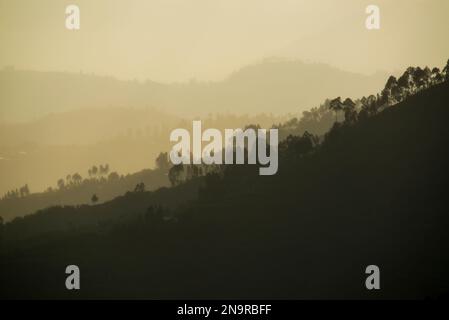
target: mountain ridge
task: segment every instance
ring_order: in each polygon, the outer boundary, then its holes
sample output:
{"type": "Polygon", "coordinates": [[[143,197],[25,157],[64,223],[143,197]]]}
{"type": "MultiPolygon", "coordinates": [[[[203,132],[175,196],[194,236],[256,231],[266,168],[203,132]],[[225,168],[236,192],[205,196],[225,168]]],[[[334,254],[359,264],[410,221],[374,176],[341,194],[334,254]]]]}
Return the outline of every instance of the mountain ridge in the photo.
{"type": "Polygon", "coordinates": [[[384,83],[387,76],[380,74],[366,76],[340,70],[324,64],[307,64],[300,61],[276,60],[265,60],[259,63],[243,67],[223,80],[215,82],[199,82],[163,84],[150,81],[143,82],[118,80],[112,77],[59,72],[22,71],[9,68],[0,71],[0,104],[4,106],[0,119],[33,119],[52,112],[95,107],[153,107],[180,116],[221,112],[242,113],[273,113],[281,114],[303,111],[331,96],[339,94],[350,96],[361,96],[374,91],[384,83]]]}

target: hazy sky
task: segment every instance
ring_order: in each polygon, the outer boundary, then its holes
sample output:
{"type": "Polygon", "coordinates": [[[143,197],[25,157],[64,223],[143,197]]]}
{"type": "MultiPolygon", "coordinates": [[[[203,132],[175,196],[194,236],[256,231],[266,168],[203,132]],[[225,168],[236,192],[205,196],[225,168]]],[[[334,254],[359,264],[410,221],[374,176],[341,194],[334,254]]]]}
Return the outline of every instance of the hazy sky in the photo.
{"type": "Polygon", "coordinates": [[[442,66],[449,57],[448,33],[449,29],[449,0],[199,0],[0,0],[0,67],[12,65],[18,68],[41,70],[70,71],[111,75],[124,79],[149,79],[166,82],[187,80],[194,78],[201,80],[215,80],[220,79],[242,66],[272,56],[296,58],[308,61],[326,62],[343,69],[363,73],[371,73],[378,70],[393,71],[412,65],[442,66]],[[69,4],[78,4],[81,11],[81,31],[70,31],[65,28],[65,7],[69,4]],[[368,4],[377,4],[381,10],[381,31],[368,31],[364,25],[366,17],[365,9],[368,4]]]}

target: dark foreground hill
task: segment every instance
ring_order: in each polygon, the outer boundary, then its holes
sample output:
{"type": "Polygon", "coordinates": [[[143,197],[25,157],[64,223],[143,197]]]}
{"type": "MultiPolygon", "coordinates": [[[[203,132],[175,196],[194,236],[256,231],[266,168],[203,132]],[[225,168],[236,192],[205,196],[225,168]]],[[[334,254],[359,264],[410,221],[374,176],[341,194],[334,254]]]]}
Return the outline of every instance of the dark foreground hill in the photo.
{"type": "Polygon", "coordinates": [[[320,147],[313,150],[307,137],[288,140],[280,146],[279,174],[269,177],[257,176],[257,168],[249,166],[230,166],[223,177],[212,175],[153,193],[132,193],[102,205],[40,213],[4,227],[0,264],[1,292],[2,297],[127,298],[434,298],[446,296],[449,291],[449,218],[447,209],[449,121],[449,86],[447,82],[417,94],[377,115],[351,125],[341,125],[334,128],[320,147]],[[65,267],[70,264],[79,265],[81,272],[81,291],[69,291],[64,288],[65,267]],[[365,268],[372,264],[379,266],[381,274],[381,291],[368,291],[365,287],[365,268]],[[26,231],[54,218],[63,226],[73,221],[74,227],[42,229],[42,234],[26,231]],[[106,217],[113,211],[107,225],[97,221],[86,226],[76,222],[85,217],[106,217]],[[184,205],[168,207],[167,198],[184,205]],[[200,184],[198,196],[189,193],[200,184]]]}

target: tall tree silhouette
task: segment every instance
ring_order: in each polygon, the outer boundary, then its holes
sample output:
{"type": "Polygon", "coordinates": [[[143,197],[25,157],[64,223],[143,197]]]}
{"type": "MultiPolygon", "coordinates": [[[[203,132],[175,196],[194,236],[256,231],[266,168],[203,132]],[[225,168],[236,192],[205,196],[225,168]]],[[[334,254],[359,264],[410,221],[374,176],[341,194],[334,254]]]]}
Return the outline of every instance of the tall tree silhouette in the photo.
{"type": "Polygon", "coordinates": [[[341,97],[334,98],[336,99],[331,100],[329,108],[335,112],[335,121],[338,122],[338,112],[342,110],[343,110],[343,104],[341,101],[341,97]]]}
{"type": "Polygon", "coordinates": [[[347,98],[343,103],[343,109],[345,116],[345,122],[348,123],[355,123],[357,120],[357,112],[355,109],[356,104],[349,98],[347,98]]]}

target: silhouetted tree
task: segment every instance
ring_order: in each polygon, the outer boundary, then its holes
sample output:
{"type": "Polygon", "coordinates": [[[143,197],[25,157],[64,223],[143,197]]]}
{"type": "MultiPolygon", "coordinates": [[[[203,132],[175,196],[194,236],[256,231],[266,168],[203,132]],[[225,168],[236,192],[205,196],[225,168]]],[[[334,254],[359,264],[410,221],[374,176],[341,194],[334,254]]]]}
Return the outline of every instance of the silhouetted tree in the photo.
{"type": "Polygon", "coordinates": [[[336,99],[331,100],[329,108],[335,112],[335,121],[338,122],[338,112],[342,110],[343,110],[343,105],[341,101],[341,97],[334,98],[336,99]]]}
{"type": "Polygon", "coordinates": [[[414,78],[415,68],[411,67],[410,66],[398,80],[398,86],[400,87],[401,91],[401,100],[405,99],[407,97],[415,92],[416,84],[415,86],[414,78]]]}
{"type": "Polygon", "coordinates": [[[397,80],[394,76],[390,76],[381,94],[381,100],[382,100],[381,104],[391,105],[396,103],[400,97],[396,96],[401,94],[398,90],[398,84],[397,80]]]}
{"type": "Polygon", "coordinates": [[[91,200],[93,204],[97,203],[99,199],[97,195],[95,194],[94,193],[91,199],[91,200]]]}
{"type": "Polygon", "coordinates": [[[168,153],[166,152],[162,153],[162,151],[157,157],[155,161],[156,163],[156,168],[163,170],[165,170],[164,171],[169,169],[170,163],[168,157],[168,153]]]}
{"type": "Polygon", "coordinates": [[[289,135],[285,140],[280,143],[279,148],[279,152],[283,154],[287,158],[296,159],[300,158],[314,149],[314,147],[317,141],[316,137],[306,131],[302,136],[297,136],[289,135]]]}
{"type": "Polygon", "coordinates": [[[366,98],[367,97],[363,97],[361,100],[361,104],[362,104],[361,110],[359,113],[359,119],[363,119],[374,115],[377,114],[378,110],[377,98],[373,95],[371,95],[366,98]]]}
{"type": "Polygon", "coordinates": [[[74,173],[76,174],[73,174],[72,179],[73,183],[77,185],[80,185],[82,180],[82,176],[78,173],[74,173]]]}
{"type": "Polygon", "coordinates": [[[440,69],[435,67],[435,68],[432,69],[431,81],[432,85],[434,85],[442,82],[443,80],[444,82],[444,76],[440,71],[440,69]]]}
{"type": "Polygon", "coordinates": [[[176,186],[177,185],[182,181],[181,176],[184,170],[184,168],[182,164],[178,164],[180,165],[176,165],[171,168],[168,175],[169,179],[170,182],[172,186],[176,186]]]}
{"type": "Polygon", "coordinates": [[[443,75],[445,80],[449,80],[449,60],[448,60],[446,65],[443,70],[443,75]]]}
{"type": "Polygon", "coordinates": [[[19,189],[20,195],[20,197],[24,197],[29,195],[30,193],[29,189],[27,184],[25,185],[19,189]]]}
{"type": "Polygon", "coordinates": [[[138,183],[135,187],[134,192],[144,192],[145,190],[145,185],[142,181],[141,183],[138,183]]]}
{"type": "Polygon", "coordinates": [[[111,181],[115,181],[119,180],[120,177],[118,173],[116,172],[111,172],[108,177],[108,180],[111,181]]]}
{"type": "Polygon", "coordinates": [[[109,171],[109,165],[107,164],[103,165],[105,166],[101,165],[99,167],[99,172],[98,170],[99,175],[104,176],[102,175],[107,175],[109,171]]]}
{"type": "Polygon", "coordinates": [[[64,189],[65,188],[65,184],[64,179],[60,179],[57,181],[57,185],[60,190],[64,189]]]}
{"type": "Polygon", "coordinates": [[[356,104],[349,98],[347,98],[343,103],[343,109],[345,116],[345,122],[348,123],[355,123],[357,120],[357,112],[355,109],[356,104]]]}

